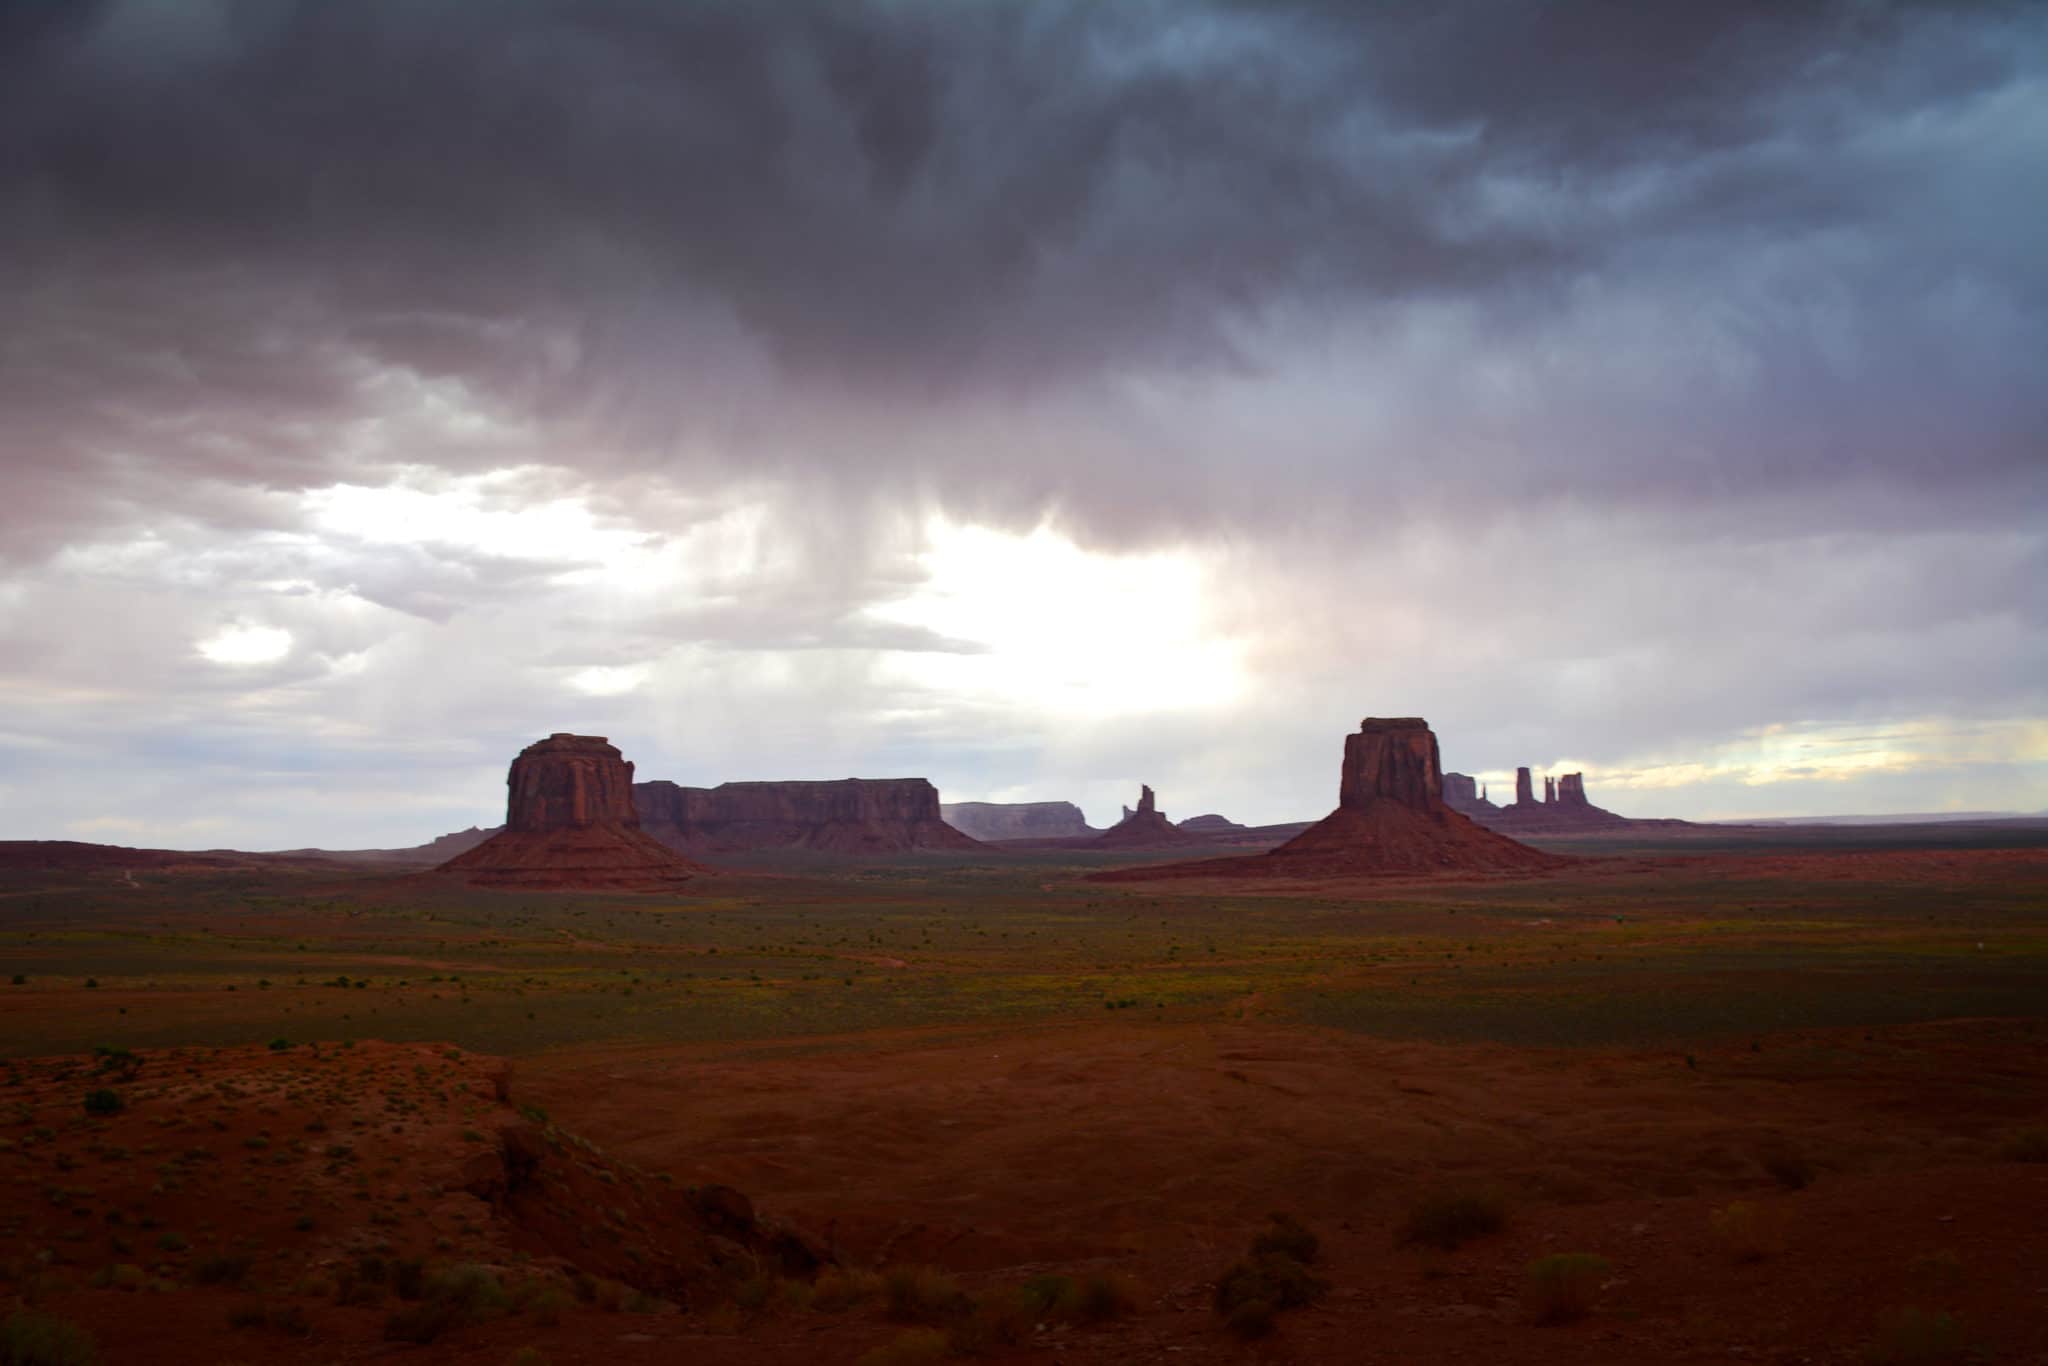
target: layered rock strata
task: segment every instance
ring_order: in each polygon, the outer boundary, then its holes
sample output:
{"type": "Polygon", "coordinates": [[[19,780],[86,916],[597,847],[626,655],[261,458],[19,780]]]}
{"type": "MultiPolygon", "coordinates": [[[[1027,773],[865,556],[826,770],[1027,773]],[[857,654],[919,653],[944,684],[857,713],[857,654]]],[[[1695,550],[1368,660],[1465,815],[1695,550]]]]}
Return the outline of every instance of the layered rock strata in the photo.
{"type": "Polygon", "coordinates": [[[1082,810],[1070,801],[1048,801],[1023,803],[966,802],[940,804],[940,815],[946,823],[962,833],[981,841],[1084,838],[1101,833],[1086,824],[1082,810]]]}
{"type": "Polygon", "coordinates": [[[635,784],[631,794],[643,827],[655,838],[675,849],[688,852],[738,852],[769,849],[806,849],[842,853],[878,853],[977,849],[980,842],[945,822],[935,787],[925,778],[729,782],[712,788],[685,787],[665,780],[635,784]]]}

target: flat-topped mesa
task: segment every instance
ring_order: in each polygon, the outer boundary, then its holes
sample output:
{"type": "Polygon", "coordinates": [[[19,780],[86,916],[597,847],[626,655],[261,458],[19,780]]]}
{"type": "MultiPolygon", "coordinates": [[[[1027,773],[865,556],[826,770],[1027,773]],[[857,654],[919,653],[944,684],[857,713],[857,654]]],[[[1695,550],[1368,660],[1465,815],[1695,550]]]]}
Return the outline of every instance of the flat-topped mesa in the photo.
{"type": "Polygon", "coordinates": [[[1556,800],[1559,805],[1584,807],[1590,805],[1585,793],[1582,772],[1563,775],[1558,781],[1556,800]]]}
{"type": "Polygon", "coordinates": [[[1085,837],[1100,833],[1088,826],[1079,807],[1065,800],[1027,803],[943,803],[940,809],[942,819],[955,829],[977,840],[1046,839],[1085,837]]]}
{"type": "Polygon", "coordinates": [[[1340,808],[1361,809],[1376,800],[1387,800],[1424,812],[1444,809],[1442,774],[1436,738],[1423,718],[1366,718],[1357,732],[1346,736],[1339,802],[1340,808]]]}
{"type": "Polygon", "coordinates": [[[671,847],[688,852],[739,852],[768,849],[801,848],[848,854],[979,848],[978,842],[944,822],[936,787],[924,778],[728,782],[713,788],[685,787],[663,779],[635,784],[631,795],[647,832],[671,847]]]}
{"type": "Polygon", "coordinates": [[[508,774],[507,830],[532,833],[610,824],[636,829],[639,823],[632,800],[633,765],[604,737],[556,733],[523,749],[512,763],[508,774]]]}

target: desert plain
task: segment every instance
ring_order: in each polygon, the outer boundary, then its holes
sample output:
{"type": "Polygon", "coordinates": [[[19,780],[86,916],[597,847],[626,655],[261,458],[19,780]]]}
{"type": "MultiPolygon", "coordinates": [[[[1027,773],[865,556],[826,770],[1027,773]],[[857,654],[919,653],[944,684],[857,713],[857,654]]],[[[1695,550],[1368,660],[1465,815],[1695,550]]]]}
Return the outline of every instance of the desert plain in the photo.
{"type": "Polygon", "coordinates": [[[0,867],[0,1294],[50,1331],[89,1333],[103,1361],[238,1362],[1577,1361],[2048,1361],[2048,833],[2012,824],[1631,834],[1529,841],[1571,860],[1541,874],[1223,882],[1091,880],[1178,854],[1030,849],[868,858],[763,852],[659,894],[473,888],[423,870],[358,870],[315,859],[135,859],[104,849],[0,867]],[[1301,1274],[1234,1323],[1230,1272],[1262,1264],[1255,1247],[1301,1274]]]}

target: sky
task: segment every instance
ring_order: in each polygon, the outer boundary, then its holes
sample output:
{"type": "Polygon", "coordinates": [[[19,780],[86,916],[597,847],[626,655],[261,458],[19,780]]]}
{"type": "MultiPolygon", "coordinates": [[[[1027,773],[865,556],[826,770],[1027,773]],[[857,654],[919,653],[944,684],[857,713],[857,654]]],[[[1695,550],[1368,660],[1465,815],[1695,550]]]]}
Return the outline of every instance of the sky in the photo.
{"type": "Polygon", "coordinates": [[[884,0],[775,4],[649,0],[0,0],[0,835],[184,848],[395,847],[500,817],[511,755],[555,730],[608,735],[646,777],[681,781],[926,776],[948,800],[1075,800],[1100,825],[1149,782],[1168,815],[1310,820],[1334,805],[1343,736],[1367,715],[1425,715],[1449,767],[1506,786],[1516,765],[1584,773],[1593,801],[1632,816],[2048,809],[2048,5],[1350,3],[1333,0],[884,0]]]}

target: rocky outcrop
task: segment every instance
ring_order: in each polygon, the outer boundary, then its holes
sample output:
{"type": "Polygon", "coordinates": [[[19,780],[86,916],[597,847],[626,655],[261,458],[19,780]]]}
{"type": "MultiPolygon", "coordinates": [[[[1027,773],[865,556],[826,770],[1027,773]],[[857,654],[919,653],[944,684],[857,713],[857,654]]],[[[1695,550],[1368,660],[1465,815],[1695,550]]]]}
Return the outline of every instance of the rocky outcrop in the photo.
{"type": "Polygon", "coordinates": [[[802,849],[858,854],[976,849],[979,842],[944,822],[936,788],[924,778],[729,782],[713,788],[685,787],[667,780],[634,784],[631,797],[646,831],[669,847],[686,852],[738,852],[769,849],[802,849]]]}
{"type": "Polygon", "coordinates": [[[1178,828],[1185,832],[1201,834],[1216,834],[1247,830],[1249,827],[1218,814],[1210,813],[1186,819],[1177,823],[1178,828]]]}
{"type": "Polygon", "coordinates": [[[1446,771],[1442,776],[1444,801],[1451,809],[1483,821],[1484,815],[1500,810],[1487,796],[1484,785],[1472,776],[1446,771]]]}
{"type": "Polygon", "coordinates": [[[542,832],[612,823],[630,827],[638,825],[632,802],[633,765],[606,738],[557,733],[522,750],[511,764],[506,829],[516,832],[542,832]]]}
{"type": "Polygon", "coordinates": [[[946,823],[962,833],[981,841],[1084,838],[1101,833],[1087,825],[1082,810],[1072,803],[1063,801],[1021,803],[970,802],[941,804],[939,813],[946,823]]]}
{"type": "Polygon", "coordinates": [[[1524,766],[1516,769],[1516,794],[1514,806],[1526,807],[1535,805],[1531,775],[1531,770],[1524,766]]]}
{"type": "Polygon", "coordinates": [[[1156,848],[1199,843],[1203,837],[1179,829],[1157,810],[1155,795],[1151,787],[1142,785],[1138,806],[1134,809],[1126,807],[1124,819],[1090,843],[1091,848],[1156,848]]]}
{"type": "Polygon", "coordinates": [[[1357,732],[1346,737],[1338,806],[1360,808],[1373,801],[1389,800],[1424,811],[1442,807],[1442,779],[1436,738],[1422,718],[1367,718],[1357,732]]]}
{"type": "Polygon", "coordinates": [[[1436,737],[1422,718],[1367,718],[1345,742],[1338,806],[1328,817],[1267,854],[1124,870],[1093,875],[1101,880],[1303,877],[1317,878],[1452,873],[1526,873],[1558,867],[1568,860],[1527,847],[1479,825],[1445,803],[1436,737]]]}
{"type": "MultiPolygon", "coordinates": [[[[1583,773],[1572,773],[1553,778],[1546,775],[1544,801],[1523,802],[1483,817],[1492,828],[1519,834],[1566,834],[1579,831],[1620,830],[1643,824],[1590,804],[1585,792],[1583,773]]],[[[1656,822],[1661,826],[1674,823],[1656,822]]]]}
{"type": "Polygon", "coordinates": [[[672,890],[705,869],[644,834],[632,801],[632,765],[604,738],[557,733],[522,750],[508,770],[507,826],[496,835],[441,865],[440,870],[481,886],[551,889],[672,890]]]}

